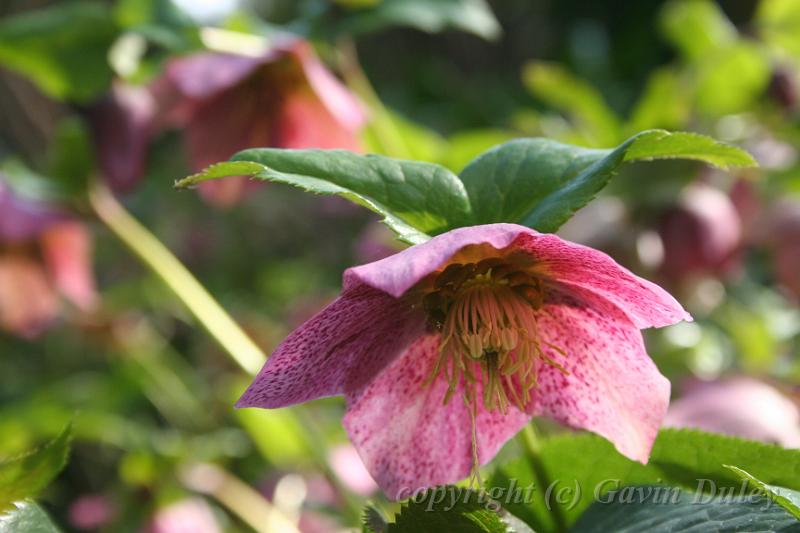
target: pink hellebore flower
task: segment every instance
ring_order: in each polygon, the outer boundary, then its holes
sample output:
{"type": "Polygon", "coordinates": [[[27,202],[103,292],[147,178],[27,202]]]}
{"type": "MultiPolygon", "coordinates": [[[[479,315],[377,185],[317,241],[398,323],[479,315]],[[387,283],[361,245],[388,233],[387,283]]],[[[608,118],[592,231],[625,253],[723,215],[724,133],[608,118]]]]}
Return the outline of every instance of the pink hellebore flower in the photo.
{"type": "MultiPolygon", "coordinates": [[[[165,113],[164,120],[171,125],[185,128],[185,143],[191,167],[197,171],[228,158],[238,151],[255,146],[290,148],[327,148],[358,149],[358,130],[366,120],[363,110],[355,98],[323,65],[308,42],[292,39],[278,43],[260,57],[248,57],[218,53],[200,53],[172,60],[167,64],[164,75],[152,88],[165,113]]],[[[244,193],[247,181],[243,178],[202,184],[200,188],[205,197],[220,205],[229,205],[239,200],[244,193]]]]}
{"type": "Polygon", "coordinates": [[[573,427],[591,430],[611,440],[622,454],[645,463],[668,405],[670,386],[646,353],[639,328],[664,326],[692,318],[661,288],[632,274],[601,252],[514,224],[493,224],[452,230],[382,260],[346,270],[341,297],[292,333],[276,350],[238,403],[239,407],[276,408],[343,393],[348,406],[343,424],[369,472],[390,498],[401,499],[421,488],[458,481],[490,460],[504,443],[536,415],[549,415],[573,427]]]}
{"type": "Polygon", "coordinates": [[[32,337],[40,333],[57,314],[59,308],[57,294],[61,294],[82,310],[88,310],[95,304],[96,296],[90,261],[91,245],[89,233],[83,224],[72,219],[66,213],[47,203],[22,197],[13,191],[0,177],[0,329],[26,337],[32,337]]]}

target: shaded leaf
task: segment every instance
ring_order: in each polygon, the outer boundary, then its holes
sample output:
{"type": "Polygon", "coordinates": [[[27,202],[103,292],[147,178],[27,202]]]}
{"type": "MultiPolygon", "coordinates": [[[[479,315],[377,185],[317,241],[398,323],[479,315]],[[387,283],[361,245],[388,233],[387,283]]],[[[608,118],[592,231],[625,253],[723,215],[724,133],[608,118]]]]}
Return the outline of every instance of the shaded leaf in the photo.
{"type": "Polygon", "coordinates": [[[766,497],[772,500],[782,507],[796,518],[800,520],[800,492],[794,491],[781,487],[766,484],[747,472],[737,467],[725,465],[742,479],[747,481],[753,485],[766,497]]]}
{"type": "Polygon", "coordinates": [[[12,510],[0,515],[0,533],[59,533],[60,529],[55,526],[46,512],[33,502],[18,502],[13,506],[12,510]]]}
{"type": "Polygon", "coordinates": [[[708,531],[731,532],[735,531],[760,532],[796,532],[800,527],[800,523],[778,505],[773,504],[765,498],[747,494],[742,496],[699,497],[694,493],[663,486],[628,487],[606,494],[602,501],[596,502],[585,512],[570,531],[574,533],[604,533],[610,531],[624,531],[630,533],[660,531],[668,531],[672,533],[708,531]]]}
{"type": "Polygon", "coordinates": [[[788,450],[777,446],[693,430],[664,429],[659,433],[647,465],[632,461],[619,454],[608,441],[591,434],[556,436],[543,441],[538,459],[539,476],[535,476],[527,457],[503,465],[491,479],[489,485],[504,491],[504,497],[498,498],[504,507],[536,529],[549,530],[555,526],[554,516],[561,515],[569,526],[598,496],[627,485],[644,484],[663,484],[703,492],[714,490],[740,490],[743,482],[724,465],[734,464],[746,469],[765,483],[800,491],[800,450],[788,450]],[[514,496],[533,484],[532,497],[527,504],[514,496]]]}
{"type": "Polygon", "coordinates": [[[71,432],[69,425],[60,435],[40,448],[26,454],[0,462],[0,512],[11,508],[13,503],[24,499],[33,497],[51,482],[65,465],[69,451],[71,432]]]}
{"type": "Polygon", "coordinates": [[[630,161],[672,158],[700,160],[723,168],[731,166],[752,166],[756,162],[745,151],[698,134],[678,132],[672,133],[661,130],[650,130],[632,137],[615,149],[607,150],[588,149],[540,138],[518,139],[498,146],[480,155],[462,171],[461,177],[472,204],[473,222],[477,224],[496,222],[518,222],[543,232],[554,232],[576,211],[588,203],[608,182],[621,164],[630,161]]]}

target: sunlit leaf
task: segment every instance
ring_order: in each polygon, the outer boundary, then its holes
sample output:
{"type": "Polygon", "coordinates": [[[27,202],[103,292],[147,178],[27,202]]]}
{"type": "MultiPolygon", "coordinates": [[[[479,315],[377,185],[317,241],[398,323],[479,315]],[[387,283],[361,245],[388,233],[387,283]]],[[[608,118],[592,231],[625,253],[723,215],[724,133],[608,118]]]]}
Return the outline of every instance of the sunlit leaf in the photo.
{"type": "Polygon", "coordinates": [[[67,427],[58,437],[38,449],[23,455],[0,462],[0,512],[12,508],[13,503],[24,499],[33,497],[53,480],[64,466],[68,457],[70,442],[71,428],[67,427]]]}
{"type": "Polygon", "coordinates": [[[364,156],[341,150],[285,150],[265,148],[246,150],[235,155],[232,162],[215,165],[203,172],[179,181],[175,186],[184,187],[223,176],[238,175],[249,175],[256,179],[289,184],[317,194],[343,196],[384,216],[384,222],[406,242],[415,243],[427,240],[427,234],[437,234],[469,219],[469,206],[463,185],[457,176],[443,167],[430,163],[400,160],[374,155],[364,156]]]}
{"type": "Polygon", "coordinates": [[[747,481],[753,485],[767,497],[782,507],[796,518],[800,520],[800,492],[790,490],[785,488],[767,484],[761,481],[754,476],[744,470],[734,466],[726,466],[742,479],[747,481]]]}
{"type": "Polygon", "coordinates": [[[675,0],[666,4],[662,11],[660,19],[662,30],[668,39],[675,45],[690,59],[697,59],[712,51],[733,44],[737,38],[737,31],[716,3],[711,0],[675,0]]]}
{"type": "Polygon", "coordinates": [[[523,72],[523,81],[535,96],[552,107],[564,113],[574,121],[579,129],[593,146],[607,146],[618,142],[620,125],[615,113],[608,107],[600,93],[586,82],[576,77],[557,64],[535,62],[527,65],[523,72]]]}

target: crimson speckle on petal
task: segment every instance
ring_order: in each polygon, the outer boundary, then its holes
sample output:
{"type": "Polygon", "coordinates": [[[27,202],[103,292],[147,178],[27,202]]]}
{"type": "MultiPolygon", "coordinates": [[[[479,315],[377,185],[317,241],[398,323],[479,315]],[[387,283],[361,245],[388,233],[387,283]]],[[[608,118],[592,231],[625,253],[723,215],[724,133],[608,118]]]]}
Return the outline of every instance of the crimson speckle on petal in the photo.
{"type": "Polygon", "coordinates": [[[389,497],[398,498],[425,487],[456,482],[492,459],[502,445],[535,415],[550,416],[570,426],[593,431],[610,440],[623,455],[645,463],[669,402],[670,386],[647,355],[639,329],[667,325],[692,318],[666,291],[626,270],[601,252],[511,223],[459,228],[375,262],[346,270],[341,297],[292,333],[275,351],[237,405],[241,407],[281,407],[325,396],[344,394],[348,406],[343,424],[370,473],[389,497]]]}

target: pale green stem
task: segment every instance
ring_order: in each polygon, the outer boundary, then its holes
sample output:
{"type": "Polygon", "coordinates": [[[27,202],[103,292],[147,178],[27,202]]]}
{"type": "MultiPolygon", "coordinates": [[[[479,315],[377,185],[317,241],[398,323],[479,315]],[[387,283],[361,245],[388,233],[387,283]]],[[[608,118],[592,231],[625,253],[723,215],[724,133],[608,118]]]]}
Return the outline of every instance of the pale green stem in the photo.
{"type": "Polygon", "coordinates": [[[212,464],[194,464],[183,468],[179,476],[184,485],[190,489],[213,497],[217,500],[259,533],[268,533],[278,531],[289,533],[299,533],[295,520],[290,518],[251,487],[220,467],[212,464]]]}
{"type": "Polygon", "coordinates": [[[127,212],[102,183],[95,183],[89,193],[90,204],[98,217],[132,252],[164,282],[185,305],[198,321],[241,368],[251,375],[255,375],[266,360],[265,354],[247,335],[196,279],[191,273],[154,235],[127,212]]]}

